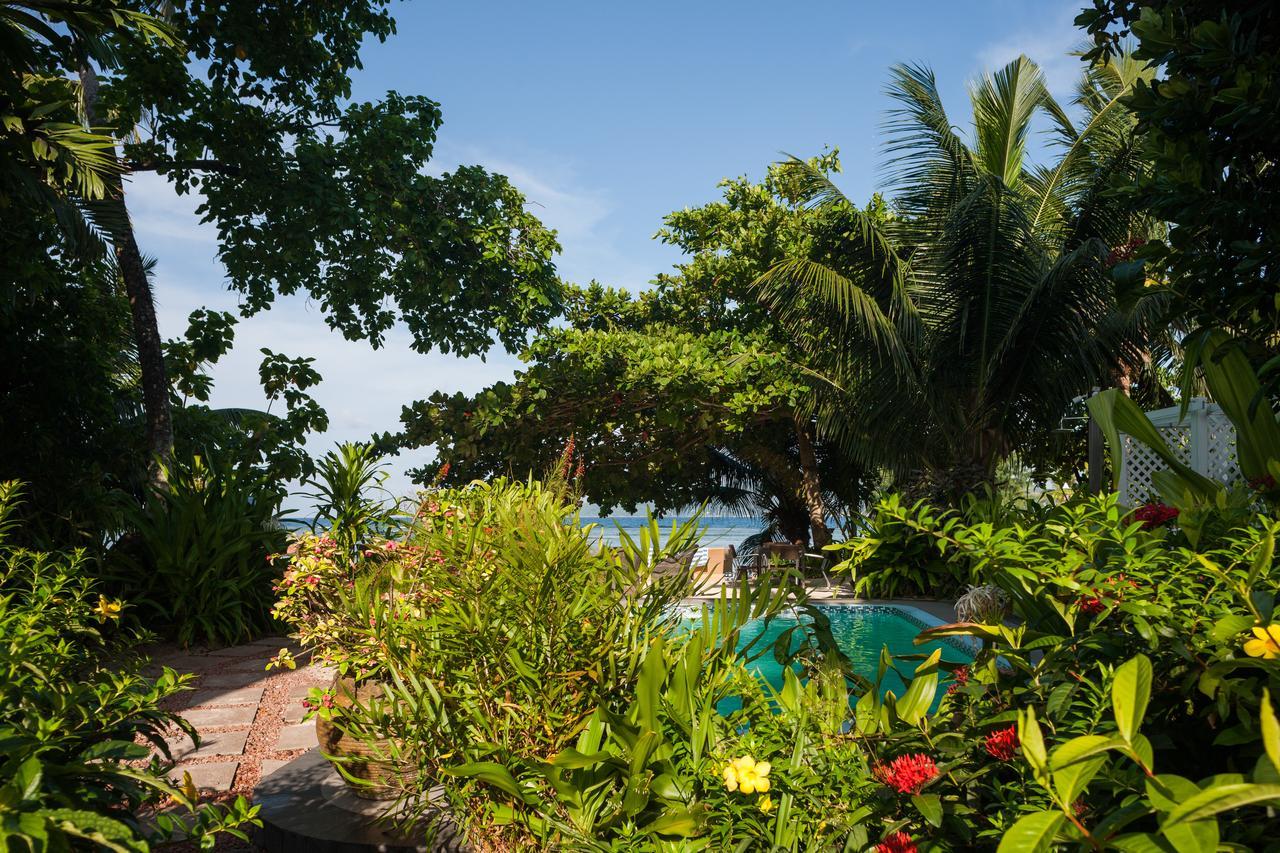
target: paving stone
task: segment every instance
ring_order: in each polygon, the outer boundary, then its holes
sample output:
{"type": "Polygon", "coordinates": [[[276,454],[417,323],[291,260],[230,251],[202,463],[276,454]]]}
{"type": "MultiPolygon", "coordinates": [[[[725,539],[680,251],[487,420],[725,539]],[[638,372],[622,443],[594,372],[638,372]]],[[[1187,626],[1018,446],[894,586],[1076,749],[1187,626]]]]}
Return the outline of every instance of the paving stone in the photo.
{"type": "Polygon", "coordinates": [[[233,731],[201,734],[201,747],[196,751],[191,740],[185,734],[166,739],[169,744],[172,757],[176,760],[187,758],[223,755],[242,755],[249,732],[248,728],[233,731]]]}
{"type": "Polygon", "coordinates": [[[190,774],[193,784],[200,790],[226,791],[231,788],[239,763],[235,762],[209,763],[185,765],[180,764],[171,771],[170,777],[175,784],[181,784],[184,771],[190,774]]]}
{"type": "Polygon", "coordinates": [[[276,750],[291,750],[312,748],[318,745],[314,721],[310,722],[300,723],[283,727],[280,732],[276,745],[276,750]]]}
{"type": "Polygon", "coordinates": [[[290,762],[278,759],[263,759],[260,763],[260,779],[266,778],[290,762]]]}
{"type": "Polygon", "coordinates": [[[237,705],[227,707],[187,710],[180,714],[199,730],[206,728],[251,726],[257,713],[257,703],[247,705],[237,705]]]}
{"type": "Polygon", "coordinates": [[[265,671],[253,672],[230,672],[221,671],[200,677],[198,684],[202,690],[206,688],[235,689],[243,688],[252,683],[265,679],[271,674],[265,671]]]}
{"type": "Polygon", "coordinates": [[[199,690],[184,697],[184,707],[191,708],[219,705],[257,705],[261,700],[265,688],[259,687],[239,687],[241,688],[199,690]]]}
{"type": "Polygon", "coordinates": [[[331,682],[324,682],[317,681],[313,682],[306,682],[297,684],[291,687],[287,695],[290,700],[300,700],[307,697],[312,689],[316,688],[325,689],[331,686],[331,682]]]}
{"type": "Polygon", "coordinates": [[[175,670],[180,673],[200,673],[213,667],[219,661],[203,655],[184,655],[175,657],[158,658],[152,662],[157,667],[166,666],[175,670]]]}
{"type": "Polygon", "coordinates": [[[294,724],[301,722],[306,712],[306,708],[302,704],[301,699],[290,699],[283,709],[282,717],[284,722],[294,724]]]}
{"type": "Polygon", "coordinates": [[[248,645],[229,647],[213,650],[209,656],[223,658],[246,658],[259,656],[264,657],[271,657],[280,647],[271,648],[255,644],[248,645]]]}

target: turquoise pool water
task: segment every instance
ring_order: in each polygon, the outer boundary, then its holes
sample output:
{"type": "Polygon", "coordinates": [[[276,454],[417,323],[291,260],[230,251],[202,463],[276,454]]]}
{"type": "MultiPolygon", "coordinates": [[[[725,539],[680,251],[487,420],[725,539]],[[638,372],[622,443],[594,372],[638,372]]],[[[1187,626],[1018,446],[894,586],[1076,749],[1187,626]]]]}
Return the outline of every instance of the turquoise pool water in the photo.
{"type": "MultiPolygon", "coordinates": [[[[816,606],[829,620],[832,633],[839,647],[851,660],[855,672],[874,682],[877,673],[881,649],[885,647],[895,656],[929,654],[940,648],[943,661],[966,663],[973,661],[973,655],[950,643],[935,641],[917,646],[913,643],[916,635],[933,621],[926,615],[884,605],[816,606]]],[[[783,682],[783,667],[772,658],[772,644],[787,630],[797,625],[796,617],[777,617],[766,626],[761,619],[748,624],[741,635],[743,648],[754,638],[760,637],[753,651],[763,648],[766,654],[750,664],[760,678],[779,689],[783,682]]],[[[891,670],[882,681],[882,689],[901,696],[906,688],[903,679],[891,670]]],[[[899,660],[896,667],[904,673],[913,673],[921,661],[899,660]]],[[[798,636],[793,642],[793,649],[799,644],[798,636]]]]}

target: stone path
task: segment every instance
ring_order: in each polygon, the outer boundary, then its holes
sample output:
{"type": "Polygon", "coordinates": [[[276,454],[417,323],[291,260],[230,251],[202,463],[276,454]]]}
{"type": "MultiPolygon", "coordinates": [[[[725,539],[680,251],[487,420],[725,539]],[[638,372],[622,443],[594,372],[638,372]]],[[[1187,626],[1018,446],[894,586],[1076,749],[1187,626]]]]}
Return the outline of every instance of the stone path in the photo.
{"type": "Polygon", "coordinates": [[[177,764],[171,775],[179,783],[184,772],[189,772],[195,785],[208,795],[228,792],[249,795],[258,781],[317,744],[313,720],[304,723],[302,700],[313,687],[328,687],[334,678],[331,669],[308,663],[306,654],[286,638],[265,638],[249,644],[201,653],[160,648],[152,650],[152,667],[168,666],[178,671],[196,674],[192,690],[170,698],[165,709],[176,711],[195,727],[201,741],[198,747],[185,735],[176,731],[166,740],[177,764]],[[265,670],[266,662],[282,648],[288,647],[299,661],[297,670],[265,670]]]}

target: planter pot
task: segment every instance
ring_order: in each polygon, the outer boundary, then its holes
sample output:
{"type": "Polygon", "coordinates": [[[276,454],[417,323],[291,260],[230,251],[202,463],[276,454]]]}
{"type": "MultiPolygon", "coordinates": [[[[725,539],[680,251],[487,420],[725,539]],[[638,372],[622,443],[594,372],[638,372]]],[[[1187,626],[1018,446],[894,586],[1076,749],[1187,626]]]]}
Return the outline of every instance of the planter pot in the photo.
{"type": "MultiPolygon", "coordinates": [[[[400,783],[402,776],[391,763],[380,757],[388,752],[389,739],[369,745],[345,733],[330,721],[316,716],[316,731],[320,750],[324,755],[334,757],[348,775],[369,784],[356,784],[346,780],[354,795],[366,799],[391,799],[397,796],[402,787],[400,783]],[[384,747],[380,755],[377,747],[384,747]]],[[[382,694],[382,685],[377,682],[358,682],[348,677],[336,677],[330,689],[333,694],[335,711],[349,707],[357,700],[365,704],[382,694]]]]}

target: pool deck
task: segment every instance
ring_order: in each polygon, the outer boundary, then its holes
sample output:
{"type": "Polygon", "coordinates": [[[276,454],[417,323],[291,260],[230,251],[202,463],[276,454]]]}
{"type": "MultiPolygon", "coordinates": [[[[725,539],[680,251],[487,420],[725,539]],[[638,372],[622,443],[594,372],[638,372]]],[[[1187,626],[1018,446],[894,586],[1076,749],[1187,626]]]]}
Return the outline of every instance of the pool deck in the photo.
{"type": "MultiPolygon", "coordinates": [[[[954,600],[946,599],[904,598],[897,599],[863,598],[855,597],[847,586],[837,585],[830,587],[822,584],[808,586],[808,591],[812,604],[866,604],[911,607],[921,610],[945,623],[955,622],[954,600]]],[[[717,584],[702,586],[697,595],[685,599],[685,604],[694,605],[715,602],[726,588],[731,595],[737,587],[717,584]]]]}

